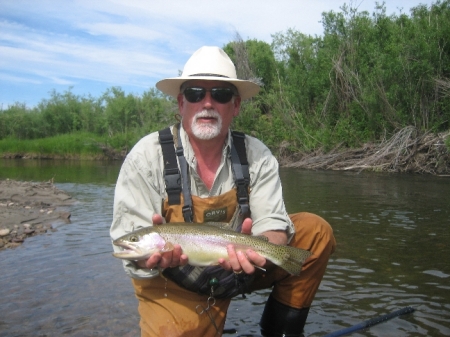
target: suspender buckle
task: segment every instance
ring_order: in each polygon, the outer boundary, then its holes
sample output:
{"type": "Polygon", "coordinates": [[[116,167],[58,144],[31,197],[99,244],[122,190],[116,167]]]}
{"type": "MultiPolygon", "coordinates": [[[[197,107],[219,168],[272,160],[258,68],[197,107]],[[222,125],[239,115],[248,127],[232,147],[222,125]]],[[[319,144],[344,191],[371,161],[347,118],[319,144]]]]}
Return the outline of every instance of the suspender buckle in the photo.
{"type": "Polygon", "coordinates": [[[185,222],[193,222],[193,211],[191,206],[190,205],[186,205],[182,207],[182,211],[185,222]]]}
{"type": "Polygon", "coordinates": [[[237,198],[240,211],[241,215],[245,217],[250,216],[249,201],[248,186],[244,179],[240,179],[236,181],[237,191],[237,198]]]}
{"type": "Polygon", "coordinates": [[[248,189],[247,191],[248,186],[244,179],[238,179],[237,181],[236,179],[237,194],[239,205],[241,202],[241,198],[244,202],[248,203],[248,189]]]}
{"type": "Polygon", "coordinates": [[[168,169],[164,170],[164,177],[167,189],[170,190],[180,190],[181,192],[181,177],[180,173],[178,169],[168,169]]]}
{"type": "Polygon", "coordinates": [[[179,202],[180,198],[180,194],[182,190],[181,187],[181,177],[180,173],[178,169],[167,169],[165,170],[164,171],[164,178],[166,186],[166,192],[168,193],[169,199],[174,198],[175,204],[179,202]]]}
{"type": "Polygon", "coordinates": [[[160,144],[173,144],[173,137],[169,129],[169,132],[164,133],[160,133],[159,136],[159,140],[160,144]]]}
{"type": "Polygon", "coordinates": [[[245,218],[250,216],[250,211],[248,203],[246,204],[239,204],[240,214],[245,218]]]}
{"type": "Polygon", "coordinates": [[[177,157],[184,156],[184,151],[183,147],[177,147],[175,153],[176,151],[176,155],[179,156],[177,157]]]}

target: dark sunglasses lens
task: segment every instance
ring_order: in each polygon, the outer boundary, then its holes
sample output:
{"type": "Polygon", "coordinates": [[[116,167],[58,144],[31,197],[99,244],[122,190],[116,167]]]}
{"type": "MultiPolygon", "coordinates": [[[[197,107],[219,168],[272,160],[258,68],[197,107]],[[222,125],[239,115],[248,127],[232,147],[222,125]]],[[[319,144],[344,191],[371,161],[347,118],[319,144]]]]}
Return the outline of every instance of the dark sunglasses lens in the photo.
{"type": "Polygon", "coordinates": [[[219,103],[225,104],[226,103],[230,102],[233,96],[233,91],[229,88],[214,88],[212,89],[211,90],[211,95],[213,99],[219,103]]]}
{"type": "Polygon", "coordinates": [[[200,102],[204,98],[206,94],[206,90],[203,88],[188,88],[184,90],[184,95],[187,101],[191,103],[195,103],[200,102]]]}

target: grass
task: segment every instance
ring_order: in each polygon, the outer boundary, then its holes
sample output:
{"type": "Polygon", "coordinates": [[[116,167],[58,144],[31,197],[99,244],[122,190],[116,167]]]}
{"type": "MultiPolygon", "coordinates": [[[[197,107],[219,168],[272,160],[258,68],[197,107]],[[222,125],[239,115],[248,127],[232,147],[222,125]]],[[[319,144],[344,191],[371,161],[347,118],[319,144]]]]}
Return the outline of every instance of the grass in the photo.
{"type": "Polygon", "coordinates": [[[45,138],[29,140],[22,140],[10,138],[0,140],[0,154],[3,156],[18,156],[41,157],[68,158],[96,158],[104,155],[100,145],[105,145],[105,138],[91,133],[79,132],[81,133],[74,133],[45,138]]]}

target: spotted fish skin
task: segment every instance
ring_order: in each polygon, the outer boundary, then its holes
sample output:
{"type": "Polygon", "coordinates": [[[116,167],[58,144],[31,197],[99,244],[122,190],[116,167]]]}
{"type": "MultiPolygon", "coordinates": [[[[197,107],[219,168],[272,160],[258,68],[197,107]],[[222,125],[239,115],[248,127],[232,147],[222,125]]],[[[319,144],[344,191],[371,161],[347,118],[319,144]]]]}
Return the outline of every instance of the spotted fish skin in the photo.
{"type": "Polygon", "coordinates": [[[184,254],[188,256],[190,264],[194,266],[208,266],[217,264],[220,258],[228,259],[227,245],[233,244],[237,252],[251,249],[293,275],[299,275],[304,262],[312,253],[306,250],[288,246],[273,244],[259,237],[238,233],[220,226],[215,223],[203,223],[199,224],[183,223],[168,223],[161,225],[151,226],[139,229],[123,236],[113,241],[114,245],[126,248],[122,251],[113,253],[114,257],[130,260],[137,260],[146,259],[156,252],[170,251],[174,244],[179,244],[184,254]]]}

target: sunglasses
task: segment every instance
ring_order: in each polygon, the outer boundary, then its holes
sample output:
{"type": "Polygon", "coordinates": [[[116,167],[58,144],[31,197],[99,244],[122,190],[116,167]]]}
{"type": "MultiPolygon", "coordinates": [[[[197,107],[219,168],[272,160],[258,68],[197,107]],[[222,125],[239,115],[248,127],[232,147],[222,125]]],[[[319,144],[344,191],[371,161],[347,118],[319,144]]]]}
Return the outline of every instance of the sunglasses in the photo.
{"type": "Polygon", "coordinates": [[[206,92],[210,92],[212,99],[219,103],[224,104],[230,102],[233,96],[237,95],[234,90],[230,88],[224,87],[213,88],[209,90],[201,87],[188,87],[182,92],[188,102],[193,103],[197,103],[203,100],[206,96],[206,92]]]}

